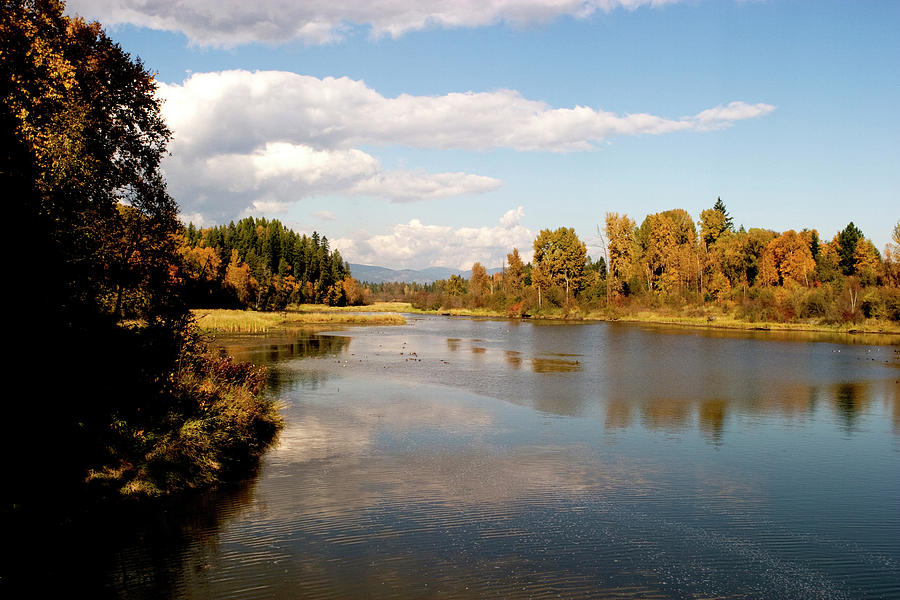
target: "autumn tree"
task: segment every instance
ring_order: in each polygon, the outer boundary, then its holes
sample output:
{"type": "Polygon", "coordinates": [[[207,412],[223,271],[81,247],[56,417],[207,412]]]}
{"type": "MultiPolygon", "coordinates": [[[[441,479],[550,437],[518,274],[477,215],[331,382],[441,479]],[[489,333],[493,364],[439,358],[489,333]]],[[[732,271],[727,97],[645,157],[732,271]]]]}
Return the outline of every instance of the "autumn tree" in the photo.
{"type": "Polygon", "coordinates": [[[520,295],[523,289],[524,267],[517,248],[513,248],[513,251],[507,255],[507,266],[504,274],[503,283],[506,290],[514,296],[520,295]]]}
{"type": "MultiPolygon", "coordinates": [[[[41,392],[41,430],[25,441],[20,426],[30,418],[9,402],[0,438],[16,450],[2,449],[7,456],[19,455],[23,446],[35,450],[17,460],[7,489],[16,494],[42,494],[47,483],[54,487],[51,497],[66,497],[63,491],[83,484],[86,469],[109,458],[109,449],[124,443],[110,422],[160,423],[171,407],[172,391],[189,331],[187,314],[172,267],[178,263],[176,236],[180,229],[176,204],[168,194],[159,168],[170,134],[163,121],[154,76],[107,37],[98,24],[66,16],[60,1],[5,1],[0,16],[0,184],[11,218],[31,239],[28,258],[14,265],[21,319],[30,327],[19,355],[31,360],[49,338],[61,358],[41,392]],[[40,473],[40,480],[25,484],[18,478],[40,473]]],[[[29,366],[11,365],[13,372],[29,366]]]]}
{"type": "Polygon", "coordinates": [[[626,289],[625,285],[634,272],[634,266],[638,252],[638,248],[635,239],[635,222],[625,215],[620,216],[616,212],[607,212],[605,222],[605,226],[609,259],[607,279],[608,288],[611,294],[620,295],[624,293],[626,289]]]}
{"type": "Polygon", "coordinates": [[[702,242],[708,247],[714,244],[728,229],[725,214],[713,208],[701,211],[700,226],[700,233],[702,242]]]}
{"type": "Polygon", "coordinates": [[[463,296],[467,290],[467,283],[465,279],[459,275],[453,274],[446,282],[446,290],[449,295],[454,296],[463,296]]]}
{"type": "Polygon", "coordinates": [[[872,285],[876,283],[878,278],[881,274],[881,258],[873,243],[869,239],[862,238],[858,240],[853,256],[853,261],[854,271],[858,276],[862,285],[872,285]]]}
{"type": "Polygon", "coordinates": [[[657,289],[663,293],[669,293],[677,289],[686,289],[695,279],[699,267],[696,252],[696,230],[692,219],[688,213],[680,208],[665,212],[649,215],[636,232],[637,242],[641,250],[640,267],[649,292],[657,289]]]}
{"type": "Polygon", "coordinates": [[[578,289],[584,274],[587,253],[585,244],[577,237],[573,228],[561,227],[553,231],[549,230],[541,230],[533,244],[534,252],[533,262],[549,283],[564,287],[567,305],[570,293],[578,289]]]}
{"type": "Polygon", "coordinates": [[[225,284],[235,295],[239,302],[246,305],[250,303],[257,287],[257,281],[253,277],[249,265],[242,261],[239,256],[237,250],[233,250],[226,270],[225,280],[225,284]]]}
{"type": "Polygon", "coordinates": [[[486,292],[489,284],[488,276],[484,267],[480,262],[475,262],[472,267],[471,276],[469,280],[469,290],[472,295],[474,301],[477,307],[481,305],[484,293],[486,292]]]}
{"type": "Polygon", "coordinates": [[[892,243],[887,243],[882,260],[883,279],[884,285],[895,287],[900,286],[900,221],[892,229],[891,237],[892,243]]]}
{"type": "Polygon", "coordinates": [[[759,276],[763,283],[770,285],[792,283],[806,286],[810,286],[810,277],[816,266],[808,244],[804,238],[793,230],[789,230],[770,242],[763,253],[759,276]]]}

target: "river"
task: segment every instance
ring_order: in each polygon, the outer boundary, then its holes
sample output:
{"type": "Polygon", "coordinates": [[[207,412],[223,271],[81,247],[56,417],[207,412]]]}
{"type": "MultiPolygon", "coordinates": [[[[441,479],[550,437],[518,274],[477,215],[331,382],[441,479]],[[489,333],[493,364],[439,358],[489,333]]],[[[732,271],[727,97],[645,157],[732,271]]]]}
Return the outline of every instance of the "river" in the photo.
{"type": "Polygon", "coordinates": [[[578,324],[410,316],[407,326],[354,328],[330,333],[306,331],[219,339],[234,356],[270,367],[273,393],[282,399],[286,428],[253,480],[120,523],[115,532],[93,540],[79,573],[107,596],[143,598],[900,598],[900,347],[876,336],[859,342],[828,335],[716,332],[610,323],[578,324]]]}

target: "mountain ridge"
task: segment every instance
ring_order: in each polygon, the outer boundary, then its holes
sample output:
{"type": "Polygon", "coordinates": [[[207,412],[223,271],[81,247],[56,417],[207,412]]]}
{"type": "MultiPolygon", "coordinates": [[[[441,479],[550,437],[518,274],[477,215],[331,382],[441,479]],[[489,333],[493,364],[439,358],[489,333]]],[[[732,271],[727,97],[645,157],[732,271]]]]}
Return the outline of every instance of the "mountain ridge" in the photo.
{"type": "MultiPolygon", "coordinates": [[[[361,282],[372,283],[391,283],[395,282],[427,284],[442,279],[446,279],[455,274],[467,279],[471,278],[471,270],[464,271],[447,267],[429,267],[421,270],[409,269],[392,269],[375,265],[368,265],[349,263],[352,277],[361,282]]],[[[501,268],[486,269],[488,274],[500,272],[501,268]]]]}

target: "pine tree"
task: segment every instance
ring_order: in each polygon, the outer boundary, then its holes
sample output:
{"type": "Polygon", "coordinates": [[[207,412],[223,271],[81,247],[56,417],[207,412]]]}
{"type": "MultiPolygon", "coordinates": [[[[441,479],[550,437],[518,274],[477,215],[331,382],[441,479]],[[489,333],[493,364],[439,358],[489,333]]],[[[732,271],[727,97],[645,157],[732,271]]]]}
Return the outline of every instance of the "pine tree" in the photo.
{"type": "Polygon", "coordinates": [[[721,197],[717,197],[717,200],[713,207],[713,209],[721,213],[724,217],[724,222],[725,228],[729,231],[734,231],[733,219],[732,218],[727,211],[725,205],[721,199],[721,197]]]}

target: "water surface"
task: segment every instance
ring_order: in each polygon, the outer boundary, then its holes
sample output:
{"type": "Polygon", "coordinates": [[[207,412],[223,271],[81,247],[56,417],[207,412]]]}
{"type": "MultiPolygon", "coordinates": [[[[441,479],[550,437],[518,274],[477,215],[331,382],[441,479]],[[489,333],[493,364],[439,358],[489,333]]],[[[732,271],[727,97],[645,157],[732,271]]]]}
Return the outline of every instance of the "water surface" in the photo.
{"type": "Polygon", "coordinates": [[[788,334],[715,333],[620,324],[572,324],[414,317],[407,326],[220,340],[234,355],[271,367],[273,391],[282,398],[287,425],[278,446],[265,457],[258,477],[236,489],[214,493],[127,524],[87,578],[100,583],[105,592],[127,598],[485,598],[898,598],[900,589],[900,346],[788,334]]]}

